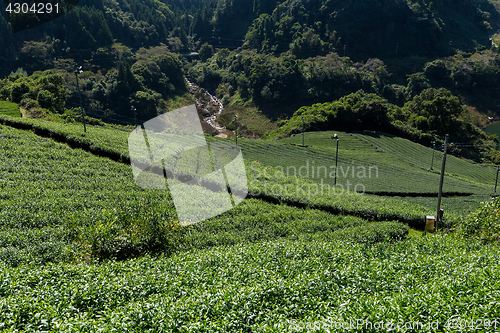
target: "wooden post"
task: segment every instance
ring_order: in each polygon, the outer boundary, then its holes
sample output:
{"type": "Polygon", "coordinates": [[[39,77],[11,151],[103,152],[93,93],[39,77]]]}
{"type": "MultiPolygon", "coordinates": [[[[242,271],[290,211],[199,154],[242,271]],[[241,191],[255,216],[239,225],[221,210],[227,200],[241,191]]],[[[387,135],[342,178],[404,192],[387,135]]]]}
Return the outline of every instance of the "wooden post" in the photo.
{"type": "Polygon", "coordinates": [[[305,117],[301,116],[302,122],[302,146],[304,146],[304,129],[305,127],[304,122],[304,118],[305,117]]]}
{"type": "Polygon", "coordinates": [[[444,179],[446,160],[447,147],[449,134],[446,134],[445,139],[443,154],[442,166],[441,169],[440,181],[438,195],[438,199],[436,217],[436,231],[438,230],[441,220],[443,212],[441,210],[442,191],[444,179]]]}
{"type": "Polygon", "coordinates": [[[499,176],[500,166],[497,166],[497,172],[496,176],[495,187],[494,191],[495,193],[497,192],[497,188],[498,180],[499,176]]]}
{"type": "Polygon", "coordinates": [[[82,73],[82,66],[80,66],[75,69],[75,73],[77,85],[78,90],[79,94],[80,107],[81,109],[82,120],[84,128],[84,132],[86,132],[86,128],[85,117],[83,109],[82,102],[81,94],[79,86],[78,75],[80,73],[82,73]]]}
{"type": "Polygon", "coordinates": [[[235,128],[235,143],[237,146],[238,130],[237,119],[237,115],[234,116],[235,128]]]}

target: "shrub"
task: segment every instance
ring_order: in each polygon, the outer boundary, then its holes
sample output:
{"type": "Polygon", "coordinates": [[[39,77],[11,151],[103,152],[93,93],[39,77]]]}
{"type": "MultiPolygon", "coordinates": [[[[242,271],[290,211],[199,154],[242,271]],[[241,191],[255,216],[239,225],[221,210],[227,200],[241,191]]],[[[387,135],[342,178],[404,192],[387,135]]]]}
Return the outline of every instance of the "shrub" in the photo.
{"type": "Polygon", "coordinates": [[[500,242],[500,198],[497,198],[492,201],[483,203],[482,207],[468,216],[464,221],[455,228],[456,231],[463,236],[473,238],[487,243],[490,242],[500,242]]]}
{"type": "Polygon", "coordinates": [[[87,255],[92,259],[96,259],[100,261],[106,259],[112,259],[123,260],[148,253],[150,254],[163,253],[170,255],[177,249],[182,242],[183,236],[183,231],[177,219],[174,218],[174,213],[172,209],[166,210],[159,209],[155,207],[141,207],[137,214],[123,213],[107,210],[103,210],[101,218],[82,232],[81,239],[84,249],[88,251],[87,255]]]}
{"type": "Polygon", "coordinates": [[[11,94],[11,100],[14,102],[18,103],[23,99],[24,95],[30,92],[30,89],[28,85],[24,82],[20,83],[16,83],[12,85],[11,94]]]}
{"type": "Polygon", "coordinates": [[[48,91],[46,90],[42,90],[38,92],[37,96],[37,100],[38,104],[44,108],[50,109],[54,109],[59,106],[56,102],[53,95],[48,91]]]}
{"type": "Polygon", "coordinates": [[[409,227],[403,223],[397,222],[380,222],[378,223],[372,223],[364,225],[340,230],[335,233],[334,238],[361,243],[370,244],[387,241],[399,241],[405,239],[409,232],[409,227]]]}

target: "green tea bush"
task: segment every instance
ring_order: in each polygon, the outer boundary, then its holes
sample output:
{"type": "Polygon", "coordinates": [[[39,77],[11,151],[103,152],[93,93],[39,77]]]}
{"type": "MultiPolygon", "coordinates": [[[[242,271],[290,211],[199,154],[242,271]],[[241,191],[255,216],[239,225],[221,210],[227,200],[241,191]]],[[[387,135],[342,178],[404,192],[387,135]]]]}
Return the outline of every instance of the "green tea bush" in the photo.
{"type": "Polygon", "coordinates": [[[276,203],[286,204],[301,207],[307,207],[328,212],[332,214],[351,215],[374,221],[387,221],[396,220],[417,228],[424,228],[424,217],[428,211],[425,207],[406,202],[402,199],[374,196],[345,191],[325,193],[315,193],[319,188],[318,184],[310,180],[284,176],[279,170],[267,169],[259,163],[252,163],[248,171],[250,180],[249,196],[276,203]]]}
{"type": "MultiPolygon", "coordinates": [[[[173,204],[168,191],[144,191],[135,184],[130,170],[130,166],[94,156],[80,149],[74,149],[46,138],[41,138],[32,132],[0,126],[0,260],[10,265],[37,263],[43,265],[50,262],[68,262],[86,259],[125,258],[146,253],[171,253],[179,240],[173,209],[173,204]]],[[[37,131],[50,129],[39,127],[37,131]]]]}
{"type": "Polygon", "coordinates": [[[350,228],[342,229],[334,233],[332,238],[347,241],[353,241],[351,242],[370,244],[387,241],[390,242],[399,241],[404,239],[408,236],[409,228],[407,225],[397,222],[380,222],[378,223],[371,223],[364,225],[350,228]]]}
{"type": "MultiPolygon", "coordinates": [[[[468,330],[453,326],[453,318],[470,321],[482,318],[497,322],[496,326],[477,330],[484,332],[498,332],[500,287],[499,247],[448,236],[438,235],[413,238],[399,242],[370,244],[345,241],[283,239],[181,252],[169,257],[145,257],[124,261],[107,261],[100,263],[29,265],[13,268],[0,265],[0,329],[6,331],[96,332],[111,331],[144,332],[340,332],[332,326],[314,330],[301,325],[330,320],[341,322],[358,319],[374,322],[440,322],[436,329],[401,329],[400,332],[464,332],[468,330]]],[[[361,327],[356,332],[378,332],[382,331],[361,327]]]]}
{"type": "MultiPolygon", "coordinates": [[[[0,115],[6,115],[12,117],[20,117],[21,115],[20,111],[19,110],[19,106],[15,103],[10,102],[6,101],[0,101],[0,115]]],[[[1,99],[2,90],[0,90],[0,97],[1,99]]]]}
{"type": "Polygon", "coordinates": [[[40,136],[48,137],[60,142],[66,143],[75,148],[82,148],[96,155],[111,158],[116,161],[129,161],[128,148],[128,136],[131,130],[118,126],[104,126],[103,122],[97,119],[85,118],[91,122],[87,126],[87,132],[83,132],[83,127],[81,123],[69,123],[64,120],[74,116],[79,117],[78,112],[73,112],[62,117],[60,116],[52,115],[53,120],[59,117],[61,121],[52,121],[41,119],[34,119],[13,117],[0,113],[0,123],[12,127],[27,130],[32,130],[40,136]]]}
{"type": "Polygon", "coordinates": [[[460,224],[456,225],[454,229],[460,234],[465,236],[474,238],[484,242],[500,242],[500,198],[497,198],[491,201],[483,203],[482,207],[465,218],[460,224]]]}
{"type": "Polygon", "coordinates": [[[84,249],[88,250],[87,255],[92,259],[102,260],[107,259],[113,259],[122,260],[141,255],[163,253],[169,255],[178,249],[183,241],[183,230],[175,216],[175,212],[171,207],[168,211],[163,207],[156,207],[148,205],[140,208],[138,214],[123,213],[107,210],[102,210],[102,217],[88,228],[82,231],[81,240],[84,249]]]}
{"type": "Polygon", "coordinates": [[[215,246],[241,244],[279,239],[297,239],[303,236],[308,237],[315,235],[324,239],[328,239],[334,233],[340,230],[368,225],[368,221],[358,217],[350,216],[337,216],[324,211],[307,208],[299,208],[291,206],[274,204],[255,199],[247,198],[244,202],[227,212],[217,217],[191,226],[186,229],[186,241],[184,245],[186,249],[200,249],[215,246]]]}
{"type": "MultiPolygon", "coordinates": [[[[175,215],[174,206],[168,191],[144,191],[135,184],[128,165],[93,156],[85,151],[73,149],[49,139],[40,137],[31,132],[0,126],[1,145],[0,172],[3,181],[0,185],[0,260],[10,265],[86,260],[125,259],[145,254],[172,253],[180,250],[201,249],[214,246],[240,244],[281,238],[296,239],[302,235],[329,234],[337,230],[369,224],[367,220],[352,216],[336,216],[327,211],[310,208],[297,197],[288,198],[290,205],[284,205],[248,198],[241,204],[221,215],[190,227],[180,228],[175,215]],[[28,144],[32,149],[24,149],[28,144]]],[[[199,209],[218,209],[209,202],[199,209]]],[[[39,126],[35,131],[48,131],[52,129],[39,126]]],[[[274,182],[283,182],[281,178],[269,178],[274,182]]],[[[208,192],[207,196],[214,200],[216,194],[208,192]]]]}

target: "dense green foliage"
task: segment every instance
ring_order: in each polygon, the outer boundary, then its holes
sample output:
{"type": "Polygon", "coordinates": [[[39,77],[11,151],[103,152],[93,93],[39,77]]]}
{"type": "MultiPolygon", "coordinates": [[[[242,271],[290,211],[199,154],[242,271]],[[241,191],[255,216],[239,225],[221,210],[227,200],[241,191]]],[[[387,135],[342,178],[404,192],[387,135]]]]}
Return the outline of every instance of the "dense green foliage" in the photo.
{"type": "MultiPolygon", "coordinates": [[[[493,114],[500,100],[497,87],[498,53],[486,51],[489,47],[488,34],[492,32],[499,17],[495,1],[477,1],[465,0],[456,5],[449,1],[357,1],[346,3],[332,0],[302,1],[200,1],[112,1],[86,0],[63,17],[35,28],[14,34],[8,32],[8,24],[2,19],[0,26],[5,31],[0,42],[10,46],[1,49],[6,60],[5,75],[21,66],[30,72],[53,68],[63,75],[68,107],[76,107],[79,103],[76,84],[72,74],[76,65],[84,65],[82,76],[83,103],[89,115],[119,123],[134,123],[193,101],[187,96],[181,66],[201,86],[213,91],[224,101],[227,111],[220,116],[219,122],[230,129],[233,114],[243,113],[241,133],[247,137],[259,137],[274,126],[271,122],[289,117],[301,106],[333,101],[360,90],[382,96],[392,103],[402,106],[428,88],[447,88],[464,103],[484,113],[493,114]],[[188,65],[168,52],[185,52],[198,49],[200,60],[188,65]],[[240,46],[246,33],[245,44],[235,52],[228,51],[240,46]],[[456,53],[454,57],[434,59],[456,53]],[[477,54],[466,53],[480,50],[477,54]]],[[[421,137],[413,129],[433,131],[440,123],[429,120],[429,115],[413,113],[417,116],[410,119],[412,129],[399,123],[398,130],[413,137],[421,137]]],[[[28,106],[51,110],[52,97],[42,90],[23,102],[28,106]]],[[[472,137],[474,130],[461,128],[460,135],[466,130],[466,138],[472,137]]],[[[15,93],[24,92],[22,86],[15,93]]]]}
{"type": "Polygon", "coordinates": [[[223,49],[217,52],[210,60],[204,63],[200,62],[189,68],[188,75],[196,81],[199,85],[215,91],[222,98],[226,97],[227,101],[236,104],[254,103],[262,109],[267,116],[273,119],[289,116],[290,108],[297,107],[315,102],[330,101],[361,89],[381,93],[384,87],[383,83],[387,75],[383,62],[377,59],[371,60],[359,71],[352,67],[352,62],[347,58],[342,58],[335,54],[303,60],[298,59],[294,56],[286,56],[276,57],[269,55],[262,55],[250,50],[238,53],[223,49]],[[233,97],[237,94],[240,98],[233,97]]]}
{"type": "Polygon", "coordinates": [[[432,56],[445,56],[449,51],[448,41],[453,40],[453,47],[465,51],[473,50],[479,46],[488,47],[487,32],[491,31],[491,23],[498,19],[498,12],[489,1],[461,1],[458,6],[452,0],[428,1],[372,1],[360,0],[347,2],[331,0],[303,1],[288,0],[277,5],[272,14],[263,14],[253,22],[246,36],[246,46],[266,52],[272,51],[280,53],[288,50],[301,57],[313,56],[335,50],[340,54],[346,46],[346,55],[358,58],[376,57],[383,58],[392,58],[397,51],[399,56],[419,55],[432,56]]]}
{"type": "MultiPolygon", "coordinates": [[[[419,65],[410,65],[413,60],[390,61],[386,63],[376,58],[367,60],[364,64],[353,64],[350,59],[331,53],[323,57],[300,59],[292,55],[282,55],[278,57],[248,51],[236,52],[221,49],[211,58],[188,67],[188,76],[199,84],[215,92],[224,102],[226,110],[217,120],[232,129],[232,114],[243,114],[245,119],[241,132],[250,136],[255,132],[255,125],[262,124],[262,116],[274,121],[291,117],[301,106],[334,101],[341,98],[360,100],[366,107],[358,115],[357,108],[345,108],[340,125],[358,129],[369,128],[383,129],[421,142],[433,140],[427,133],[440,135],[449,132],[471,143],[478,143],[485,139],[485,135],[472,125],[484,125],[488,118],[483,116],[483,120],[471,116],[478,111],[494,116],[499,100],[496,75],[499,67],[499,53],[487,51],[466,57],[461,55],[432,61],[422,57],[419,65]],[[367,93],[359,96],[344,97],[361,90],[367,93]],[[253,106],[261,112],[261,117],[254,117],[253,106]],[[447,114],[440,114],[441,104],[447,114]],[[388,103],[403,107],[401,111],[388,103]],[[383,100],[371,94],[382,96],[383,100]]],[[[283,121],[276,121],[277,126],[283,126],[283,121]]],[[[477,158],[477,154],[471,153],[470,157],[477,158]]],[[[324,124],[321,128],[330,128],[324,124]]],[[[327,106],[333,108],[334,103],[327,106]]]]}
{"type": "Polygon", "coordinates": [[[5,115],[12,117],[20,117],[21,115],[20,111],[19,110],[19,105],[15,103],[4,101],[0,101],[0,114],[5,115]]]}
{"type": "MultiPolygon", "coordinates": [[[[23,266],[16,268],[3,267],[0,302],[0,321],[3,329],[63,332],[125,330],[130,332],[159,331],[204,332],[208,330],[222,332],[272,332],[321,331],[312,325],[335,331],[335,323],[358,319],[373,322],[421,322],[426,325],[439,321],[438,327],[441,332],[466,331],[468,326],[460,326],[460,320],[490,319],[489,326],[480,326],[484,332],[498,330],[500,274],[498,263],[499,249],[492,246],[482,246],[475,242],[459,241],[449,236],[419,238],[393,244],[384,243],[371,245],[353,243],[346,240],[328,241],[305,238],[299,241],[285,240],[191,251],[168,257],[153,258],[148,257],[122,262],[109,261],[99,265],[78,264],[70,265],[23,266]]],[[[403,326],[401,332],[422,331],[403,326]]],[[[381,331],[374,328],[363,332],[381,331]]]]}
{"type": "MultiPolygon", "coordinates": [[[[56,140],[81,143],[84,149],[99,151],[99,146],[126,158],[126,140],[129,132],[108,126],[88,126],[88,134],[83,134],[80,125],[19,118],[0,113],[3,122],[35,132],[0,126],[0,330],[65,332],[123,330],[140,333],[146,330],[196,332],[211,330],[224,332],[257,331],[273,332],[312,331],[317,325],[334,330],[330,323],[353,320],[438,323],[439,331],[464,331],[454,319],[489,319],[487,331],[499,323],[499,246],[443,235],[408,236],[410,228],[401,222],[422,224],[427,208],[398,199],[348,193],[333,195],[309,195],[279,192],[280,186],[300,184],[304,190],[315,183],[309,180],[293,178],[255,163],[247,163],[251,198],[224,214],[189,227],[179,228],[168,191],[142,190],[135,185],[129,165],[98,157],[39,136],[51,136],[56,140]]],[[[417,144],[400,138],[367,132],[357,138],[340,132],[342,139],[351,150],[360,150],[359,158],[368,158],[371,149],[398,150],[405,146],[411,151],[418,148],[417,144]]],[[[280,142],[242,140],[246,160],[258,148],[281,146],[281,155],[286,156],[288,146],[302,155],[302,147],[290,146],[300,138],[293,137],[280,142]]],[[[469,162],[450,158],[450,170],[468,181],[480,182],[482,173],[469,162]]],[[[331,133],[308,133],[309,144],[317,150],[309,152],[323,160],[322,148],[331,156],[334,149],[323,147],[331,133]]],[[[399,154],[420,169],[417,157],[407,151],[399,154]]],[[[495,206],[479,216],[488,218],[499,208],[495,206]]],[[[291,162],[284,158],[281,163],[287,165],[291,162]]]]}
{"type": "Polygon", "coordinates": [[[481,208],[471,214],[461,223],[457,225],[455,229],[464,236],[468,238],[474,238],[484,242],[500,242],[500,198],[495,199],[490,201],[484,202],[481,208]]]}
{"type": "MultiPolygon", "coordinates": [[[[15,57],[34,57],[41,61],[36,64],[45,66],[43,55],[30,52],[25,47],[38,43],[46,43],[45,53],[51,56],[88,59],[100,48],[111,46],[114,42],[121,43],[135,49],[154,46],[166,45],[173,51],[187,51],[198,47],[205,42],[233,47],[240,46],[250,24],[259,14],[273,11],[276,1],[224,1],[212,0],[208,1],[192,0],[183,1],[169,0],[149,0],[145,1],[133,0],[82,0],[68,13],[55,20],[24,31],[13,33],[6,12],[1,12],[0,21],[0,56],[9,59],[16,64],[15,57]],[[235,20],[236,15],[239,19],[235,20]]],[[[27,67],[23,63],[16,65],[27,67]]]]}
{"type": "Polygon", "coordinates": [[[61,112],[64,108],[66,97],[66,90],[64,86],[64,80],[62,76],[52,71],[46,71],[40,74],[35,74],[29,77],[21,69],[15,73],[11,73],[6,79],[0,81],[0,98],[10,100],[13,102],[18,103],[22,106],[26,107],[31,104],[56,112],[61,112]]]}
{"type": "Polygon", "coordinates": [[[130,133],[130,129],[118,126],[87,126],[87,132],[83,133],[83,125],[80,123],[70,123],[58,121],[52,121],[41,119],[36,119],[12,117],[5,117],[0,114],[0,122],[13,127],[31,130],[36,133],[70,145],[77,148],[82,148],[95,154],[108,157],[118,161],[128,159],[128,153],[127,138],[130,133]]]}
{"type": "Polygon", "coordinates": [[[102,47],[111,46],[114,40],[135,48],[159,45],[160,41],[168,42],[175,48],[187,48],[190,24],[188,15],[195,10],[192,6],[199,6],[201,2],[196,0],[183,2],[171,1],[159,1],[149,0],[145,2],[132,0],[120,1],[83,0],[73,9],[63,16],[49,23],[24,31],[13,34],[3,16],[0,19],[1,34],[6,37],[1,39],[1,55],[5,57],[14,57],[20,54],[22,47],[32,42],[46,42],[49,47],[48,51],[54,56],[75,58],[88,55],[102,47]]]}
{"type": "MultiPolygon", "coordinates": [[[[350,191],[359,183],[358,190],[371,193],[408,195],[416,194],[427,195],[435,193],[439,177],[438,173],[441,163],[440,153],[436,150],[433,166],[433,171],[429,171],[433,154],[431,147],[425,147],[407,140],[378,132],[349,133],[337,132],[342,139],[340,146],[338,183],[345,187],[350,183],[350,191]],[[359,168],[365,168],[362,174],[357,173],[359,168]]],[[[309,175],[304,178],[332,187],[334,179],[332,169],[335,164],[335,146],[331,137],[335,132],[312,132],[305,135],[305,143],[311,147],[303,148],[293,146],[302,144],[302,135],[295,135],[290,138],[276,142],[248,140],[240,139],[238,142],[247,161],[259,161],[262,167],[282,168],[274,171],[282,171],[284,176],[294,176],[293,167],[296,175],[309,162],[309,175]],[[326,176],[323,169],[312,174],[313,165],[318,171],[318,167],[327,167],[326,176]],[[287,170],[288,165],[293,169],[287,170]]],[[[75,147],[83,147],[97,155],[110,157],[117,161],[128,161],[127,130],[105,126],[88,126],[87,133],[83,136],[81,124],[67,124],[34,119],[4,118],[3,122],[19,128],[27,128],[41,134],[69,144],[75,147]]],[[[450,156],[447,163],[447,176],[444,188],[445,193],[470,193],[486,195],[491,193],[494,183],[495,169],[450,156]]],[[[468,209],[469,205],[463,206],[458,202],[451,210],[468,209]]],[[[434,207],[433,199],[425,206],[434,207]]],[[[250,164],[246,170],[252,170],[250,164]]],[[[260,170],[257,164],[254,169],[260,170]]]]}
{"type": "Polygon", "coordinates": [[[494,142],[494,138],[488,136],[478,128],[471,123],[466,110],[457,97],[452,95],[450,91],[443,88],[438,89],[430,88],[423,91],[407,103],[402,108],[392,104],[375,94],[368,94],[362,91],[351,94],[331,103],[318,104],[308,107],[303,107],[296,111],[290,119],[280,123],[280,128],[267,133],[264,137],[273,139],[286,137],[303,131],[336,129],[353,130],[381,130],[427,144],[434,140],[439,140],[449,133],[451,142],[466,142],[472,145],[480,145],[480,147],[472,147],[468,146],[461,149],[452,151],[460,155],[479,160],[485,158],[496,162],[500,161],[500,156],[494,142]]]}
{"type": "MultiPolygon", "coordinates": [[[[2,229],[0,259],[11,265],[18,265],[29,261],[42,263],[88,259],[127,258],[146,253],[170,253],[182,249],[241,243],[285,237],[294,239],[303,234],[321,234],[327,237],[344,237],[361,242],[371,242],[403,238],[408,231],[405,225],[385,224],[367,226],[368,221],[352,217],[338,217],[324,211],[282,206],[254,200],[250,200],[230,211],[205,223],[182,229],[178,224],[168,191],[145,191],[135,185],[129,166],[93,156],[81,150],[76,150],[44,138],[39,138],[35,134],[1,126],[1,143],[0,224],[2,229]],[[357,232],[334,234],[330,233],[349,227],[356,227],[357,232]],[[30,150],[22,149],[29,145],[30,150]]],[[[376,220],[388,220],[392,216],[380,217],[376,220]]]]}
{"type": "MultiPolygon", "coordinates": [[[[446,88],[468,105],[484,113],[493,114],[500,102],[497,89],[498,53],[487,51],[491,45],[488,37],[498,26],[498,2],[493,0],[462,0],[457,6],[450,0],[429,1],[419,0],[350,1],[322,0],[253,1],[233,0],[187,1],[159,0],[83,0],[79,5],[58,19],[31,29],[12,34],[4,13],[0,20],[0,54],[6,62],[0,71],[6,75],[21,66],[29,72],[57,69],[56,73],[63,75],[67,96],[66,107],[77,107],[79,102],[73,71],[76,65],[83,65],[85,71],[82,75],[83,103],[89,115],[119,123],[134,123],[192,101],[186,94],[181,67],[200,85],[216,93],[223,100],[227,110],[218,121],[230,129],[233,114],[244,113],[241,132],[245,137],[259,137],[274,126],[271,122],[289,117],[302,106],[333,101],[360,90],[382,96],[392,103],[401,106],[428,88],[446,88]],[[168,52],[184,52],[199,51],[199,60],[188,66],[168,52]]],[[[50,110],[54,99],[59,98],[37,90],[36,95],[24,101],[25,106],[50,110]]],[[[428,116],[419,114],[411,122],[422,128],[433,126],[428,116]]],[[[25,93],[22,85],[14,93],[25,93]]]]}
{"type": "Polygon", "coordinates": [[[11,30],[5,12],[0,19],[0,33],[3,37],[0,43],[1,57],[16,57],[24,42],[44,42],[47,38],[56,57],[74,55],[82,51],[87,53],[112,44],[114,40],[134,48],[167,44],[175,51],[190,49],[208,41],[214,45],[240,47],[244,37],[245,45],[265,52],[272,51],[280,53],[289,50],[302,57],[321,54],[333,50],[341,51],[346,44],[346,53],[352,57],[393,57],[398,44],[399,55],[406,56],[417,54],[429,56],[444,56],[450,51],[449,40],[453,41],[453,49],[469,51],[479,47],[488,47],[487,33],[491,31],[499,16],[497,9],[491,4],[495,1],[480,1],[464,0],[457,6],[450,0],[426,1],[370,1],[362,0],[346,2],[329,0],[305,1],[252,1],[236,0],[226,1],[216,0],[206,1],[192,0],[186,1],[124,0],[120,1],[84,0],[65,15],[53,21],[31,29],[14,34],[11,30]]]}
{"type": "MultiPolygon", "coordinates": [[[[375,221],[396,220],[406,223],[415,228],[423,228],[424,216],[432,213],[435,206],[431,208],[396,197],[382,196],[363,194],[363,180],[359,180],[355,183],[349,183],[348,179],[337,187],[333,187],[331,179],[309,179],[309,177],[289,177],[280,170],[287,167],[286,163],[273,167],[263,167],[254,162],[249,167],[249,190],[251,196],[278,203],[323,210],[335,214],[352,215],[375,221]]],[[[447,226],[457,222],[461,214],[450,211],[446,215],[447,226]]],[[[402,177],[397,180],[402,187],[408,185],[402,177]]],[[[394,196],[407,194],[395,192],[394,196]]],[[[365,184],[369,184],[369,178],[365,184]]],[[[284,159],[282,162],[289,162],[284,159]]]]}
{"type": "MultiPolygon", "coordinates": [[[[68,111],[64,107],[75,107],[80,105],[80,94],[86,113],[92,117],[104,119],[110,122],[126,124],[133,124],[146,121],[171,108],[178,103],[179,98],[182,106],[188,104],[192,101],[187,95],[187,89],[183,76],[181,60],[178,55],[171,53],[164,47],[146,49],[140,49],[132,58],[124,53],[116,68],[111,61],[108,68],[98,68],[90,63],[87,70],[80,74],[78,82],[73,72],[76,66],[73,60],[67,60],[63,62],[54,61],[64,67],[57,70],[49,70],[28,76],[26,72],[20,69],[12,73],[6,78],[0,82],[0,99],[6,99],[20,104],[27,110],[37,110],[46,117],[51,117],[49,113],[64,114],[73,119],[72,114],[78,115],[80,113],[68,111]]],[[[112,49],[103,50],[97,58],[112,55],[112,49]]]]}
{"type": "MultiPolygon", "coordinates": [[[[345,214],[354,214],[370,218],[378,216],[419,224],[422,217],[435,209],[435,199],[431,198],[424,200],[405,198],[404,201],[416,203],[407,205],[398,200],[367,195],[341,195],[342,190],[357,190],[363,192],[394,195],[435,195],[439,179],[440,155],[436,150],[433,171],[429,171],[433,154],[432,149],[412,142],[408,140],[377,132],[352,133],[337,132],[341,138],[339,162],[338,184],[342,186],[338,191],[332,191],[334,176],[332,169],[335,164],[335,148],[332,138],[333,132],[306,133],[306,144],[311,146],[306,148],[297,147],[301,142],[301,136],[296,136],[277,142],[260,141],[239,139],[238,143],[242,150],[246,161],[260,161],[256,164],[246,164],[252,192],[268,197],[308,206],[315,200],[321,200],[320,204],[333,212],[345,214]],[[317,187],[322,181],[325,189],[320,192],[317,187]],[[327,167],[326,176],[323,170],[317,167],[327,167]],[[303,170],[309,164],[308,174],[303,170]],[[284,191],[287,186],[291,186],[291,190],[284,191]],[[395,209],[391,206],[407,207],[395,209]],[[309,188],[311,195],[306,195],[309,188]],[[312,174],[313,166],[316,171],[312,174]]],[[[5,118],[1,121],[16,127],[31,129],[37,133],[69,144],[74,147],[81,147],[97,155],[110,157],[117,161],[128,161],[128,152],[127,139],[129,131],[108,126],[88,126],[87,133],[82,134],[82,124],[67,124],[33,119],[5,118]]],[[[444,208],[451,219],[456,220],[456,213],[467,213],[470,208],[476,209],[478,200],[484,200],[482,196],[490,194],[494,185],[495,169],[449,156],[447,164],[447,175],[444,188],[445,193],[474,194],[474,197],[451,198],[443,201],[444,208]]]]}
{"type": "MultiPolygon", "coordinates": [[[[65,16],[29,30],[13,33],[3,10],[0,21],[0,117],[0,331],[96,332],[100,331],[261,332],[313,331],[319,320],[325,331],[340,331],[324,324],[354,320],[438,323],[438,328],[423,331],[467,331],[452,319],[490,319],[475,331],[497,331],[500,324],[499,220],[499,199],[488,203],[467,217],[463,216],[491,195],[496,169],[452,156],[448,157],[444,189],[445,231],[438,235],[421,234],[425,215],[435,214],[441,139],[448,132],[454,142],[484,145],[494,144],[494,137],[488,137],[474,125],[484,125],[500,105],[499,84],[500,53],[489,49],[499,36],[488,38],[499,26],[499,0],[283,0],[84,0],[65,16]],[[240,114],[238,133],[255,138],[274,128],[267,136],[281,141],[239,139],[247,169],[249,195],[241,204],[214,218],[186,227],[180,227],[169,191],[143,190],[133,181],[127,142],[132,126],[111,126],[101,121],[135,125],[170,110],[192,103],[183,75],[220,97],[226,108],[217,121],[234,131],[233,115],[240,114]],[[334,179],[335,152],[334,132],[340,136],[339,171],[334,179]],[[86,134],[82,130],[79,105],[89,115],[86,134]],[[199,51],[199,58],[182,58],[178,53],[199,51]],[[76,80],[74,69],[80,65],[84,68],[76,80]],[[430,140],[438,140],[435,152],[430,147],[430,140]]],[[[453,155],[500,162],[497,149],[451,145],[453,155]]],[[[216,210],[218,193],[195,189],[209,198],[200,209],[216,210]]],[[[360,328],[356,331],[375,332],[379,329],[360,328]]],[[[228,141],[207,136],[208,141],[228,141]]]]}
{"type": "Polygon", "coordinates": [[[425,75],[423,83],[435,87],[444,87],[450,89],[456,95],[461,96],[468,105],[472,105],[485,112],[492,114],[500,103],[500,94],[496,88],[499,84],[500,56],[499,52],[487,51],[473,54],[469,57],[464,57],[460,55],[456,55],[452,57],[435,60],[426,64],[422,73],[425,75]]]}
{"type": "MultiPolygon", "coordinates": [[[[50,261],[81,259],[84,253],[88,252],[98,257],[109,257],[109,244],[103,244],[102,237],[106,234],[120,236],[114,228],[119,226],[134,236],[122,240],[121,248],[124,253],[114,252],[113,256],[128,256],[138,252],[143,253],[156,250],[151,236],[160,238],[171,230],[158,228],[150,231],[153,218],[158,223],[158,211],[164,216],[170,216],[170,223],[174,224],[173,205],[169,198],[168,192],[154,193],[139,190],[133,181],[129,166],[114,162],[106,158],[98,158],[82,150],[70,148],[49,139],[41,138],[32,133],[1,126],[0,157],[0,215],[2,254],[2,260],[14,265],[29,261],[42,263],[50,261]],[[113,213],[119,208],[121,218],[118,222],[113,220],[113,213]],[[149,206],[154,207],[154,212],[149,212],[149,206]]],[[[168,248],[168,242],[162,242],[168,248]]]]}

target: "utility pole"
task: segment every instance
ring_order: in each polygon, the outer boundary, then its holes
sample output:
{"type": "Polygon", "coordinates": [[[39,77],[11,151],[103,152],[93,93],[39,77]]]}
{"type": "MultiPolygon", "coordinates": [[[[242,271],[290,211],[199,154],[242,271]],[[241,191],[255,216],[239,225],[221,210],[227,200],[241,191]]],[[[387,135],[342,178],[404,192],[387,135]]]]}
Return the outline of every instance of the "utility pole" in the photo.
{"type": "Polygon", "coordinates": [[[496,176],[495,187],[494,191],[495,193],[497,192],[498,178],[499,178],[500,166],[497,166],[497,172],[496,176]]]}
{"type": "Polygon", "coordinates": [[[301,116],[302,122],[302,146],[304,146],[304,131],[305,127],[304,122],[304,118],[305,117],[301,116]]]}
{"type": "Polygon", "coordinates": [[[77,85],[78,90],[79,94],[80,108],[81,110],[82,120],[84,128],[84,132],[86,132],[86,130],[85,115],[83,110],[81,94],[79,86],[78,75],[79,74],[83,72],[82,67],[83,66],[80,66],[75,69],[75,74],[77,85]]]}
{"type": "Polygon", "coordinates": [[[237,116],[237,115],[234,116],[235,130],[235,143],[237,146],[238,131],[237,116]]]}
{"type": "Polygon", "coordinates": [[[334,185],[335,188],[336,186],[336,185],[338,170],[337,166],[338,164],[338,154],[339,138],[337,134],[333,134],[335,135],[331,138],[334,139],[336,139],[336,153],[335,168],[334,185]]]}
{"type": "Polygon", "coordinates": [[[346,54],[346,45],[344,45],[343,48],[343,55],[345,58],[346,54]]]}
{"type": "Polygon", "coordinates": [[[446,134],[445,139],[443,154],[442,164],[441,171],[439,188],[438,195],[438,199],[436,217],[436,226],[435,230],[437,231],[442,218],[441,214],[442,187],[443,188],[444,177],[446,161],[447,147],[449,134],[446,134]]]}
{"type": "Polygon", "coordinates": [[[432,141],[433,147],[433,151],[431,163],[431,167],[430,170],[433,170],[433,163],[434,159],[435,147],[436,141],[432,141]]]}

